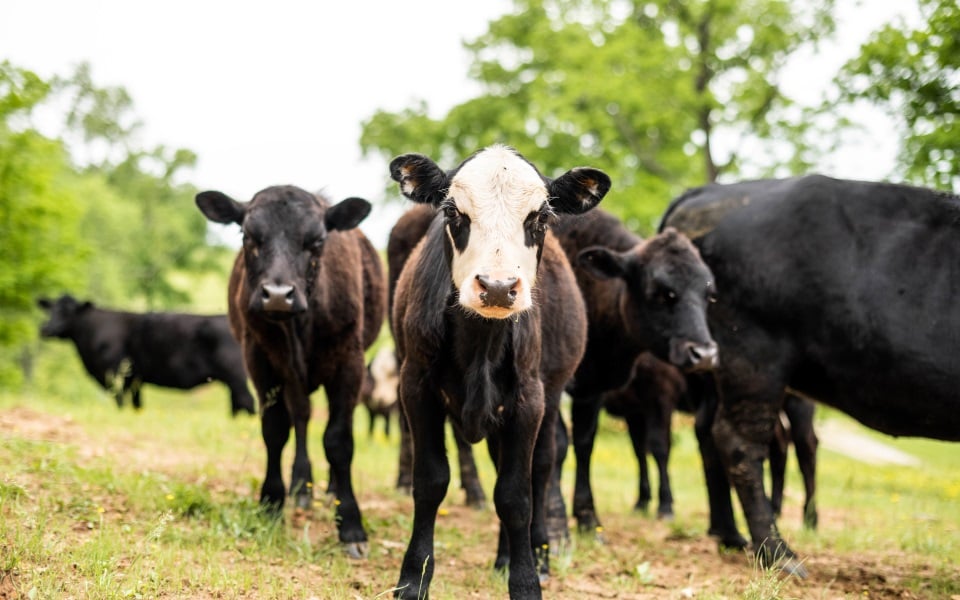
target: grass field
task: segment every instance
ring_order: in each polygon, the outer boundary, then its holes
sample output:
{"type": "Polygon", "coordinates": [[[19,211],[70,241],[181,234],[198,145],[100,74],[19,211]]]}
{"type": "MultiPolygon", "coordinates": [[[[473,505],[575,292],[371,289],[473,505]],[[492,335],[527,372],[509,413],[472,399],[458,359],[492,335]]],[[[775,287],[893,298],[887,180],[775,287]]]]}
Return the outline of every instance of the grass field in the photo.
{"type": "MultiPolygon", "coordinates": [[[[185,393],[145,387],[143,411],[122,410],[84,374],[71,345],[46,341],[39,356],[33,382],[22,394],[0,393],[0,495],[0,598],[390,598],[411,526],[412,500],[394,490],[398,439],[367,435],[365,411],[356,412],[354,481],[370,540],[369,558],[351,561],[339,553],[331,508],[319,497],[312,515],[290,514],[279,524],[260,516],[257,498],[265,455],[256,417],[229,418],[227,390],[216,383],[185,393]]],[[[920,459],[920,467],[875,466],[826,450],[821,451],[818,474],[820,527],[816,533],[801,529],[802,485],[791,457],[781,532],[805,561],[811,576],[803,582],[756,569],[746,554],[722,554],[705,534],[707,514],[702,474],[690,417],[676,415],[672,469],[677,519],[668,524],[631,512],[636,495],[636,465],[622,422],[604,419],[594,457],[594,486],[607,543],[574,535],[570,548],[555,560],[553,575],[544,587],[546,598],[960,598],[960,445],[868,434],[920,459]]],[[[505,580],[492,570],[497,526],[492,506],[481,511],[465,508],[456,470],[438,521],[435,576],[431,589],[434,598],[507,597],[505,580]]],[[[328,473],[321,442],[326,402],[317,393],[310,442],[316,481],[325,482],[328,473]]],[[[491,495],[494,478],[484,447],[476,452],[487,495],[491,495]]],[[[821,411],[820,416],[859,433],[867,431],[837,413],[821,411]]],[[[564,494],[569,501],[573,475],[572,457],[565,463],[564,494]]]]}

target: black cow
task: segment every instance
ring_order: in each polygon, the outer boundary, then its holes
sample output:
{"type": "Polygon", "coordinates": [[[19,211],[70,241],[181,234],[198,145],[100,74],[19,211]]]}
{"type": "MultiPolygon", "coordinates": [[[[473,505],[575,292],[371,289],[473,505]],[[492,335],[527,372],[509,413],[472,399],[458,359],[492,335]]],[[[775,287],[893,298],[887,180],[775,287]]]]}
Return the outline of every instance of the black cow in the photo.
{"type": "Polygon", "coordinates": [[[38,305],[48,312],[48,319],[41,327],[41,336],[72,340],[88,373],[105,389],[113,393],[118,407],[122,406],[128,392],[136,410],[142,407],[141,388],[144,383],[178,389],[190,389],[213,380],[227,384],[231,394],[231,412],[234,416],[240,412],[254,413],[254,400],[248,389],[240,348],[232,336],[225,315],[209,316],[166,312],[134,313],[101,309],[88,301],[79,301],[66,293],[56,300],[38,298],[38,305]]]}
{"type": "Polygon", "coordinates": [[[267,449],[267,465],[260,503],[279,515],[286,496],[281,471],[281,454],[293,427],[296,445],[290,487],[298,508],[309,509],[312,504],[312,467],[307,451],[307,428],[311,414],[310,394],[323,384],[329,404],[329,420],[322,440],[330,468],[330,492],[336,494],[336,520],[340,540],[349,556],[358,557],[366,553],[366,536],[352,486],[351,465],[353,454],[352,420],[365,376],[364,350],[374,342],[383,323],[387,292],[380,257],[365,236],[356,227],[370,212],[369,202],[353,197],[332,205],[324,198],[293,186],[274,186],[258,192],[250,202],[238,202],[218,191],[201,192],[195,199],[199,208],[212,222],[240,224],[243,232],[243,246],[238,254],[230,278],[228,295],[230,324],[241,343],[245,362],[259,396],[263,438],[267,449]]]}
{"type": "MultiPolygon", "coordinates": [[[[415,204],[400,217],[390,231],[387,247],[388,279],[388,317],[392,332],[396,331],[391,317],[396,285],[403,267],[414,248],[425,235],[437,212],[431,204],[415,204]]],[[[481,483],[470,443],[465,440],[457,428],[453,428],[453,435],[457,450],[460,474],[461,487],[465,492],[466,505],[479,509],[485,508],[486,497],[481,483]]],[[[397,489],[409,494],[413,485],[413,455],[412,442],[406,420],[401,416],[400,423],[401,441],[398,465],[397,489]]]]}
{"type": "MultiPolygon", "coordinates": [[[[577,281],[586,303],[589,326],[587,348],[583,359],[567,389],[572,398],[571,411],[576,470],[573,511],[581,531],[602,531],[596,512],[590,482],[590,460],[604,394],[627,385],[638,356],[645,351],[682,369],[693,371],[713,368],[718,351],[707,326],[706,308],[714,293],[713,276],[689,240],[675,230],[667,230],[645,241],[632,233],[614,216],[598,209],[579,219],[562,219],[556,230],[565,252],[575,266],[577,281]]],[[[566,451],[566,427],[560,426],[558,453],[562,456],[566,451]]]]}
{"type": "Polygon", "coordinates": [[[389,172],[407,198],[440,208],[426,235],[407,260],[396,286],[393,320],[401,371],[400,396],[414,442],[414,530],[403,560],[396,596],[406,598],[426,597],[435,565],[433,538],[436,514],[451,478],[443,444],[446,414],[469,443],[485,438],[498,473],[493,497],[501,525],[496,565],[503,567],[509,559],[509,591],[512,598],[540,598],[539,574],[547,574],[548,546],[544,514],[544,497],[554,464],[555,427],[561,394],[581,356],[587,335],[584,307],[569,263],[548,229],[554,213],[580,214],[592,208],[609,191],[609,178],[597,169],[577,168],[550,180],[512,149],[496,145],[477,152],[451,171],[444,172],[430,158],[412,153],[393,159],[389,172]]]}
{"type": "Polygon", "coordinates": [[[701,444],[712,504],[726,494],[727,475],[734,485],[745,513],[755,551],[767,567],[780,562],[783,569],[803,575],[804,570],[778,532],[771,505],[763,491],[762,469],[786,388],[840,409],[869,427],[891,435],[960,440],[960,369],[955,358],[960,352],[960,200],[956,196],[904,185],[850,181],[814,176],[710,185],[686,192],[669,206],[662,225],[680,229],[692,237],[717,278],[718,302],[709,309],[710,325],[722,353],[717,376],[719,403],[713,422],[704,426],[713,438],[701,444]]]}

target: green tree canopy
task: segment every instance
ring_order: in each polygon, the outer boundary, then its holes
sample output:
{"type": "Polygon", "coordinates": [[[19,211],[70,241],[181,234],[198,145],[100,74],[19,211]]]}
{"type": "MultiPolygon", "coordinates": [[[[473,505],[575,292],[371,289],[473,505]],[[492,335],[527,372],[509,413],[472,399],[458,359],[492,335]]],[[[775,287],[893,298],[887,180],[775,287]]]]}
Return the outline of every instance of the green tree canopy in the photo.
{"type": "Polygon", "coordinates": [[[887,25],[875,32],[861,48],[859,56],[848,62],[836,78],[841,91],[841,103],[870,102],[885,109],[899,126],[902,143],[897,165],[907,179],[945,190],[960,191],[960,7],[955,0],[918,0],[924,25],[917,30],[900,23],[887,25]]]}
{"type": "Polygon", "coordinates": [[[193,207],[194,188],[176,181],[179,171],[194,164],[195,154],[186,150],[170,150],[160,146],[146,150],[139,148],[134,135],[137,126],[128,94],[120,88],[99,88],[92,84],[88,67],[82,65],[73,76],[45,81],[32,72],[0,62],[0,265],[0,386],[18,381],[17,358],[29,355],[30,344],[37,338],[38,313],[35,299],[67,292],[105,304],[133,309],[183,306],[190,301],[189,295],[172,284],[170,276],[176,270],[196,271],[212,264],[214,251],[205,245],[206,221],[193,207]],[[31,122],[38,109],[68,105],[61,134],[55,137],[40,132],[31,122]]]}
{"type": "Polygon", "coordinates": [[[605,205],[642,231],[651,231],[669,198],[686,188],[728,174],[735,177],[746,164],[763,173],[779,167],[803,168],[816,159],[804,136],[808,121],[778,87],[778,77],[789,55],[803,44],[814,42],[832,31],[832,0],[817,0],[800,5],[782,0],[548,0],[515,0],[513,12],[493,21],[485,34],[465,45],[474,57],[470,74],[482,84],[484,94],[458,105],[438,120],[430,117],[426,103],[395,113],[380,110],[363,124],[361,149],[388,157],[411,150],[430,155],[447,167],[477,149],[494,142],[510,143],[551,176],[576,165],[589,164],[610,173],[614,187],[605,205]],[[717,151],[717,135],[724,137],[724,151],[717,151]],[[749,144],[750,156],[738,151],[749,144]]]}

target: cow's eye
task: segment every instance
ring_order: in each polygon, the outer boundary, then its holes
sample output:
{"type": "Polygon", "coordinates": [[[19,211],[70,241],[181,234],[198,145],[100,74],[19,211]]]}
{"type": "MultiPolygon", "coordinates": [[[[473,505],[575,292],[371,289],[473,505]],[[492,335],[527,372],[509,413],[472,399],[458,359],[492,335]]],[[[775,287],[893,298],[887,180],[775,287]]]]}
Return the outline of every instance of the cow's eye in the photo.
{"type": "Polygon", "coordinates": [[[712,304],[717,302],[717,297],[715,293],[713,292],[708,292],[706,296],[707,302],[712,304]]]}
{"type": "Polygon", "coordinates": [[[243,233],[242,243],[245,248],[249,250],[254,250],[261,245],[261,240],[256,236],[252,234],[248,233],[243,233]]]}
{"type": "Polygon", "coordinates": [[[442,208],[444,215],[448,222],[455,222],[460,216],[460,212],[454,204],[450,203],[445,203],[442,208]]]}
{"type": "Polygon", "coordinates": [[[655,300],[660,304],[670,306],[676,303],[678,298],[676,292],[667,288],[659,288],[655,293],[655,300]]]}

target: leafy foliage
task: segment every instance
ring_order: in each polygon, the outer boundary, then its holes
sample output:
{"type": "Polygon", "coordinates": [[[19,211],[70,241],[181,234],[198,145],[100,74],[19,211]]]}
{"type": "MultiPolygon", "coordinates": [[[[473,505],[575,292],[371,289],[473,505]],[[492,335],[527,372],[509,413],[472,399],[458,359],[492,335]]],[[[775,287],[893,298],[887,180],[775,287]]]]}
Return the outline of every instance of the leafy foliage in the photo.
{"type": "Polygon", "coordinates": [[[846,64],[836,79],[842,92],[841,101],[851,103],[862,100],[881,106],[900,124],[903,142],[898,161],[903,173],[908,179],[946,190],[960,191],[960,52],[960,8],[955,0],[918,0],[924,27],[911,30],[902,24],[889,24],[873,34],[861,48],[860,55],[846,64]]]}
{"type": "Polygon", "coordinates": [[[832,31],[832,0],[820,0],[800,6],[781,0],[650,0],[515,0],[513,12],[491,23],[486,33],[465,45],[474,57],[471,72],[486,92],[453,108],[441,119],[430,118],[425,102],[397,113],[379,111],[364,123],[361,144],[364,152],[378,152],[387,157],[412,150],[430,155],[447,167],[489,143],[504,141],[525,154],[550,176],[582,163],[602,168],[612,176],[614,187],[605,204],[638,230],[650,232],[668,200],[683,189],[728,174],[736,177],[748,166],[761,175],[783,166],[798,171],[816,158],[805,137],[808,119],[779,89],[776,79],[788,56],[801,45],[815,41],[832,31]],[[725,150],[717,150],[716,136],[722,136],[725,150]],[[750,146],[749,156],[737,150],[750,146]]]}
{"type": "Polygon", "coordinates": [[[193,187],[175,182],[180,171],[194,163],[195,155],[187,150],[139,149],[133,136],[137,126],[128,94],[121,88],[96,88],[91,80],[88,66],[80,66],[74,76],[43,81],[35,74],[4,62],[0,64],[0,264],[5,265],[0,271],[0,386],[14,384],[21,379],[20,370],[28,371],[37,329],[36,297],[68,292],[113,306],[157,308],[188,304],[189,295],[169,282],[173,271],[198,271],[213,263],[215,250],[205,246],[206,222],[192,206],[193,187]],[[33,115],[42,108],[49,112],[65,105],[64,128],[58,138],[43,134],[32,124],[33,115]]]}

